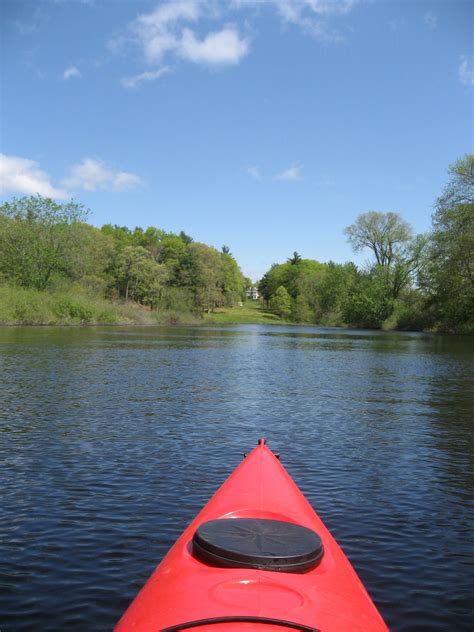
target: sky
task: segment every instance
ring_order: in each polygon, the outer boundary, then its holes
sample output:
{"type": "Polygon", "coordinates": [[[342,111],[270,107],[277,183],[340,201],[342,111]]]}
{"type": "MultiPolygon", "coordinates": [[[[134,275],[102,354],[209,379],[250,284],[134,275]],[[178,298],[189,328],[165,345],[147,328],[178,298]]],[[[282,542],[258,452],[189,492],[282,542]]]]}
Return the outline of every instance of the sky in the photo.
{"type": "Polygon", "coordinates": [[[473,149],[473,89],[474,83],[473,2],[461,0],[177,0],[157,2],[134,0],[1,0],[0,201],[38,193],[64,202],[72,198],[91,209],[89,221],[95,225],[156,226],[172,232],[184,231],[195,239],[219,248],[226,243],[246,274],[256,281],[273,263],[285,261],[296,249],[305,259],[364,262],[369,253],[353,254],[342,232],[360,214],[371,210],[399,212],[416,233],[429,231],[434,203],[448,179],[448,165],[473,149]]]}

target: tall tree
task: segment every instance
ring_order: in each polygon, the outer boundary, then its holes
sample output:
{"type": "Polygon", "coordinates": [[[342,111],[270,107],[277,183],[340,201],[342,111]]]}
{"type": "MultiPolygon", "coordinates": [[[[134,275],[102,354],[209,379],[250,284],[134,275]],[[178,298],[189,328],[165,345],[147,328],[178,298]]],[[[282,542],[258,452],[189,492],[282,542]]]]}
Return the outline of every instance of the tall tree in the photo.
{"type": "Polygon", "coordinates": [[[121,252],[118,259],[118,263],[116,271],[116,276],[120,292],[124,297],[126,302],[131,298],[132,300],[149,305],[153,308],[158,302],[161,291],[166,281],[168,272],[166,266],[156,263],[151,255],[146,249],[141,246],[127,246],[121,252]]]}
{"type": "Polygon", "coordinates": [[[370,268],[369,278],[376,278],[384,282],[387,293],[391,299],[396,299],[404,288],[408,286],[419,269],[422,259],[423,250],[426,244],[426,238],[422,236],[412,237],[411,227],[395,212],[382,213],[373,211],[358,216],[355,223],[345,228],[344,232],[353,248],[357,252],[367,248],[371,250],[376,258],[375,267],[381,268],[377,270],[370,268]]]}
{"type": "Polygon", "coordinates": [[[295,265],[301,262],[302,260],[302,258],[297,251],[294,251],[292,256],[287,259],[287,262],[293,265],[295,265]]]}
{"type": "Polygon", "coordinates": [[[54,200],[37,195],[18,199],[3,203],[0,207],[0,271],[11,281],[17,284],[42,290],[46,288],[52,279],[57,275],[73,277],[77,275],[77,271],[73,269],[73,262],[78,260],[73,254],[81,250],[82,244],[81,234],[78,228],[86,219],[88,212],[83,205],[71,201],[60,205],[54,200]]]}
{"type": "Polygon", "coordinates": [[[404,244],[411,240],[411,227],[397,213],[391,212],[384,213],[371,211],[358,216],[355,223],[345,228],[344,232],[355,252],[369,248],[375,256],[377,264],[386,267],[390,267],[396,255],[404,244]]]}
{"type": "Polygon", "coordinates": [[[222,304],[223,298],[222,292],[223,276],[222,256],[217,250],[202,243],[194,242],[188,246],[189,256],[188,261],[189,281],[195,293],[197,305],[209,313],[214,310],[217,305],[222,304]]]}
{"type": "Polygon", "coordinates": [[[454,331],[470,330],[474,329],[474,154],[469,154],[449,167],[451,177],[441,196],[437,199],[436,210],[433,216],[433,229],[430,239],[427,264],[419,279],[421,287],[428,293],[428,304],[433,307],[439,324],[442,328],[454,331]]]}
{"type": "Polygon", "coordinates": [[[276,291],[270,300],[270,308],[276,312],[279,316],[284,317],[289,316],[292,308],[292,301],[291,297],[288,292],[284,286],[280,286],[276,291]]]}

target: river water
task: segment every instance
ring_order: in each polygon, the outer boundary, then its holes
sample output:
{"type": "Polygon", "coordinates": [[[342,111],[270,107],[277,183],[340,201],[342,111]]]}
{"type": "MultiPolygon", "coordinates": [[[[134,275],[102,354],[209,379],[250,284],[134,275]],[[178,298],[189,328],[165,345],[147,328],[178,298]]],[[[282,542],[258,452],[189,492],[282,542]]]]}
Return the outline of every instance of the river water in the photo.
{"type": "Polygon", "coordinates": [[[473,627],[474,546],[472,541],[474,469],[474,342],[473,338],[344,330],[327,328],[243,325],[223,327],[162,328],[0,328],[0,437],[1,481],[0,532],[0,631],[109,631],[175,539],[260,436],[264,436],[345,551],[392,631],[470,631],[473,627]]]}

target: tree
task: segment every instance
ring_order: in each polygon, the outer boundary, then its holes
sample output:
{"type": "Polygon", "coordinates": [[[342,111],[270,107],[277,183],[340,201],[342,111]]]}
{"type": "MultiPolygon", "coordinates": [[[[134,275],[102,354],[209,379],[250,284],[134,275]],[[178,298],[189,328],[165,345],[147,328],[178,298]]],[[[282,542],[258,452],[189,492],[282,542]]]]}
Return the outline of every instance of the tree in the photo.
{"type": "Polygon", "coordinates": [[[223,298],[222,294],[223,274],[223,270],[221,254],[215,249],[202,243],[194,242],[188,246],[189,256],[187,261],[188,275],[188,281],[191,285],[195,294],[197,306],[209,313],[214,310],[217,305],[222,304],[223,298]]]}
{"type": "Polygon", "coordinates": [[[301,262],[302,261],[302,257],[300,256],[298,252],[294,251],[292,257],[288,258],[287,261],[289,263],[293,265],[295,265],[301,262]]]}
{"type": "Polygon", "coordinates": [[[85,220],[88,213],[84,206],[73,201],[63,204],[58,204],[54,200],[37,195],[18,199],[14,198],[11,202],[6,202],[0,206],[0,271],[12,282],[24,286],[44,290],[55,275],[71,277],[78,276],[73,264],[77,259],[74,254],[81,251],[82,245],[81,233],[78,229],[85,220]]]}
{"type": "Polygon", "coordinates": [[[401,247],[411,239],[411,228],[397,213],[391,212],[384,213],[372,211],[358,216],[355,223],[345,228],[344,232],[347,236],[348,240],[355,252],[368,248],[374,253],[377,264],[389,268],[401,247]]]}
{"type": "Polygon", "coordinates": [[[269,302],[271,295],[269,275],[267,271],[263,276],[261,280],[257,284],[258,290],[264,301],[267,306],[269,306],[269,302]]]}
{"type": "Polygon", "coordinates": [[[222,271],[222,287],[223,297],[225,305],[232,307],[236,301],[243,300],[246,283],[245,277],[243,275],[241,270],[233,256],[229,253],[220,252],[222,271]]]}
{"type": "Polygon", "coordinates": [[[419,278],[420,285],[427,295],[427,306],[433,308],[438,322],[442,328],[454,331],[474,330],[474,155],[470,154],[451,165],[449,169],[451,179],[436,203],[436,210],[432,218],[433,228],[429,242],[426,265],[419,278]]]}
{"type": "Polygon", "coordinates": [[[156,263],[149,252],[144,248],[140,246],[126,246],[119,255],[116,276],[120,292],[124,297],[126,303],[130,298],[136,301],[149,305],[153,308],[158,302],[163,287],[166,281],[168,272],[166,266],[156,263]]]}
{"type": "Polygon", "coordinates": [[[360,274],[358,279],[349,291],[344,301],[342,310],[344,322],[359,327],[376,328],[380,328],[384,320],[390,316],[393,310],[393,299],[387,291],[385,280],[381,274],[382,270],[380,266],[376,266],[371,272],[360,274]]]}
{"type": "Polygon", "coordinates": [[[281,264],[274,264],[266,274],[266,281],[270,297],[275,293],[279,286],[284,286],[292,298],[296,300],[299,290],[298,288],[299,280],[302,276],[310,274],[317,273],[323,269],[325,264],[322,264],[314,260],[308,259],[301,259],[298,264],[293,264],[288,262],[281,264]]]}
{"type": "Polygon", "coordinates": [[[288,292],[284,286],[279,286],[271,298],[269,304],[271,309],[280,316],[285,317],[289,316],[292,308],[292,301],[291,297],[288,292]]]}
{"type": "Polygon", "coordinates": [[[192,237],[188,235],[183,231],[180,231],[179,236],[180,239],[187,245],[191,244],[194,241],[192,237]]]}
{"type": "Polygon", "coordinates": [[[185,285],[186,283],[181,274],[184,262],[188,254],[189,244],[186,243],[184,239],[179,236],[172,233],[168,233],[162,238],[157,250],[157,259],[159,263],[164,263],[167,267],[169,271],[169,281],[170,285],[185,285]]]}
{"type": "Polygon", "coordinates": [[[464,157],[459,159],[449,166],[448,170],[451,175],[451,178],[444,190],[442,195],[437,199],[437,208],[443,207],[446,208],[461,204],[469,204],[474,202],[474,154],[466,154],[464,157]]]}
{"type": "Polygon", "coordinates": [[[103,293],[112,280],[110,273],[114,256],[114,246],[113,239],[110,235],[104,234],[101,230],[86,223],[76,225],[75,232],[75,241],[82,247],[70,248],[65,254],[65,268],[70,271],[69,277],[79,281],[82,286],[95,293],[103,293]]]}

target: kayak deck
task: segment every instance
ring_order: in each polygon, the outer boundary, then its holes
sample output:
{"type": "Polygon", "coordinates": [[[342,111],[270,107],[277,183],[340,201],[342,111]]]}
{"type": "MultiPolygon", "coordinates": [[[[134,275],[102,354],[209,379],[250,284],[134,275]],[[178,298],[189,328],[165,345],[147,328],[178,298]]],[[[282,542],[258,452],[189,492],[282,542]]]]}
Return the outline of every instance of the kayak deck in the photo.
{"type": "Polygon", "coordinates": [[[290,626],[294,628],[318,630],[322,632],[382,632],[388,629],[345,555],[277,458],[262,441],[242,462],[178,539],[137,596],[115,628],[115,632],[156,632],[167,628],[188,629],[190,622],[199,622],[196,627],[203,632],[229,630],[272,632],[290,626]],[[256,518],[292,523],[315,531],[321,540],[324,551],[316,566],[307,572],[298,573],[250,568],[223,568],[206,564],[193,554],[193,537],[199,526],[209,520],[256,518]],[[256,622],[255,618],[276,620],[280,623],[265,621],[256,622]]]}

